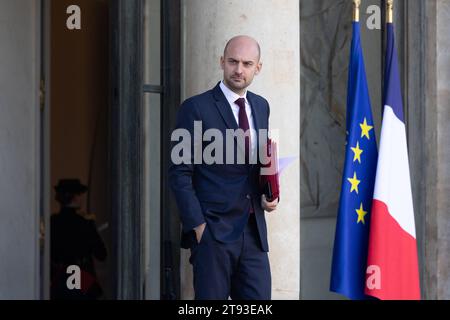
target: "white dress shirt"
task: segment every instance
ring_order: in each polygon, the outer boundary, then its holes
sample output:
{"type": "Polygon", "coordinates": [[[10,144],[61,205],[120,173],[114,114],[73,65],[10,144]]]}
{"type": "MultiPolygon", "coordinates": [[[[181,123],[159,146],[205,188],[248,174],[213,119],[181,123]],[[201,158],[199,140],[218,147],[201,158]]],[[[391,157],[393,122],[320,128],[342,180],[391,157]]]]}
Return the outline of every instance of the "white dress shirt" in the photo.
{"type": "Polygon", "coordinates": [[[245,108],[249,124],[251,135],[251,155],[253,155],[256,148],[256,144],[257,140],[255,128],[253,120],[252,110],[246,96],[248,91],[245,91],[244,95],[240,96],[234,92],[229,89],[223,82],[220,83],[220,87],[226,98],[231,108],[237,124],[239,125],[239,113],[240,107],[234,102],[240,98],[245,98],[245,108]]]}

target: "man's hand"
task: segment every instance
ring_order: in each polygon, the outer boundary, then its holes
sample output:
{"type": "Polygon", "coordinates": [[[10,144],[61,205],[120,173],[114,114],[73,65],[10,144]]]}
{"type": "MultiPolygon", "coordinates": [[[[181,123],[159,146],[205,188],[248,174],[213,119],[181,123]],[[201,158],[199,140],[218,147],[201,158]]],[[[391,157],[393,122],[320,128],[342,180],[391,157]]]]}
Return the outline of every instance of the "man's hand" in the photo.
{"type": "Polygon", "coordinates": [[[275,210],[278,204],[279,199],[278,198],[273,201],[274,202],[268,202],[265,195],[263,194],[261,197],[261,207],[266,211],[270,213],[271,212],[275,210]]]}
{"type": "Polygon", "coordinates": [[[201,240],[206,226],[206,223],[204,223],[194,228],[194,230],[196,234],[197,243],[200,243],[201,240]]]}

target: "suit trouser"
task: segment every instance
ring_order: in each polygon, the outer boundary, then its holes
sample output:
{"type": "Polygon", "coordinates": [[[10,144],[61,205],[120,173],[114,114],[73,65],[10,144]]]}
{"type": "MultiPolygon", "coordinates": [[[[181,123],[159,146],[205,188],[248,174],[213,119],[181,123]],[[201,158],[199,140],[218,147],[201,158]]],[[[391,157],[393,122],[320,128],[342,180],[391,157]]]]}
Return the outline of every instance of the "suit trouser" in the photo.
{"type": "Polygon", "coordinates": [[[206,300],[210,299],[219,300],[225,300],[230,297],[234,300],[271,300],[271,275],[269,262],[267,252],[262,252],[254,214],[250,214],[248,222],[244,231],[238,240],[232,243],[222,243],[215,240],[212,236],[208,226],[206,227],[199,244],[195,243],[191,249],[191,256],[190,261],[193,265],[194,277],[195,300],[206,300]]]}

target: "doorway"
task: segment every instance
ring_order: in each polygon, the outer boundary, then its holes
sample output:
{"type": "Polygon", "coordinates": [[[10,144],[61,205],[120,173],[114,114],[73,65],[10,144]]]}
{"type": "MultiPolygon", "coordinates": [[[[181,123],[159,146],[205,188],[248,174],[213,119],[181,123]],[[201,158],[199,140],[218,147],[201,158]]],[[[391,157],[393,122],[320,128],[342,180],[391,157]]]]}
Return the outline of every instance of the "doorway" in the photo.
{"type": "MultiPolygon", "coordinates": [[[[79,213],[94,218],[98,232],[106,247],[108,255],[104,262],[94,260],[97,277],[103,291],[102,299],[113,299],[113,277],[111,263],[112,244],[110,195],[109,188],[110,175],[109,164],[109,21],[109,0],[50,0],[50,74],[48,87],[50,91],[50,138],[50,205],[52,214],[59,212],[59,206],[55,199],[54,187],[60,179],[75,178],[88,187],[88,191],[83,196],[79,213]],[[68,17],[67,8],[72,5],[81,7],[81,29],[70,30],[66,25],[68,17]]],[[[51,237],[55,234],[55,230],[51,230],[51,237]]]]}
{"type": "Polygon", "coordinates": [[[48,111],[46,130],[50,132],[45,140],[49,147],[47,164],[48,180],[45,195],[53,214],[58,211],[53,187],[63,178],[78,178],[90,188],[84,197],[80,211],[95,215],[97,229],[107,248],[108,257],[105,262],[96,262],[97,275],[104,292],[102,299],[171,299],[179,297],[179,221],[175,206],[167,185],[167,173],[170,151],[170,133],[174,123],[180,97],[180,1],[141,0],[47,0],[48,28],[49,42],[46,62],[49,75],[46,86],[49,93],[47,101],[48,111]],[[70,30],[65,26],[68,18],[67,7],[77,5],[81,10],[81,30],[70,30]]]}

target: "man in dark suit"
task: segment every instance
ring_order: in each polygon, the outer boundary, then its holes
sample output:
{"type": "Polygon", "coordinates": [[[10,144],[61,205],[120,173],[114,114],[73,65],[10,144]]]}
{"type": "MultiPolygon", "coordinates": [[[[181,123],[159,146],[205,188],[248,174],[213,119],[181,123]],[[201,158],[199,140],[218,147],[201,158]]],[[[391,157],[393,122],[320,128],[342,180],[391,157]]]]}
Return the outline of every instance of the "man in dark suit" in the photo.
{"type": "Polygon", "coordinates": [[[261,192],[259,185],[259,176],[261,164],[258,147],[266,145],[269,114],[269,104],[265,99],[246,90],[261,69],[260,46],[253,38],[246,36],[237,36],[229,41],[220,60],[220,64],[223,71],[223,81],[219,82],[213,89],[188,99],[183,103],[178,113],[176,129],[190,133],[189,148],[183,148],[183,161],[173,160],[177,153],[172,149],[172,163],[169,170],[170,184],[175,196],[179,210],[183,228],[182,247],[191,249],[190,261],[193,266],[195,299],[246,299],[269,300],[271,296],[271,276],[268,255],[267,231],[264,210],[270,212],[276,209],[278,199],[269,202],[261,192]],[[248,132],[244,139],[232,139],[231,149],[228,142],[213,152],[214,156],[222,154],[222,161],[198,161],[197,154],[203,155],[209,145],[204,141],[194,141],[199,127],[202,135],[210,129],[221,134],[224,142],[229,136],[229,130],[248,132]],[[239,156],[244,153],[245,162],[239,161],[239,156]],[[265,131],[265,135],[257,134],[265,131]]]}

